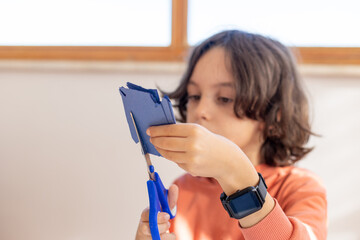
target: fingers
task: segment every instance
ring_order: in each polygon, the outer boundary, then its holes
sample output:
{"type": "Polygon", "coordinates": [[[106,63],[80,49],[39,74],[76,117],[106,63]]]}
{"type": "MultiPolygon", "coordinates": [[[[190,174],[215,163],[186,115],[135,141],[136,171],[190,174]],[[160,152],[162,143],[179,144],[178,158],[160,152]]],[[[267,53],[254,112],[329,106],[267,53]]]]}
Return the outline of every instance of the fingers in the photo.
{"type": "Polygon", "coordinates": [[[148,128],[146,132],[149,136],[153,137],[164,136],[169,136],[186,137],[186,135],[184,131],[184,125],[186,124],[183,124],[179,123],[181,124],[174,124],[157,126],[153,126],[148,128]]]}
{"type": "Polygon", "coordinates": [[[146,133],[150,136],[153,137],[165,136],[182,137],[186,137],[203,128],[200,125],[187,123],[186,124],[182,123],[177,123],[179,124],[173,124],[157,126],[153,126],[148,128],[146,133]]]}
{"type": "Polygon", "coordinates": [[[185,163],[188,157],[188,154],[185,152],[178,152],[170,151],[158,148],[155,149],[164,157],[164,158],[174,162],[178,164],[181,163],[185,163]]]}
{"type": "MultiPolygon", "coordinates": [[[[168,213],[164,212],[160,212],[157,217],[158,225],[158,229],[160,236],[162,240],[172,240],[176,239],[175,235],[168,232],[168,231],[170,227],[170,216],[168,213]]],[[[136,238],[137,240],[144,239],[151,239],[151,233],[149,225],[149,208],[145,208],[141,214],[140,222],[138,228],[136,238]]],[[[169,187],[168,194],[168,201],[170,210],[172,210],[176,209],[176,204],[178,199],[178,195],[179,191],[177,185],[174,184],[169,187]]],[[[175,215],[175,212],[172,213],[175,215]]]]}
{"type": "Polygon", "coordinates": [[[178,192],[179,194],[178,186],[174,184],[170,186],[168,192],[168,201],[170,210],[173,210],[175,208],[178,198],[178,192]]]}
{"type": "MultiPolygon", "coordinates": [[[[138,229],[138,234],[136,235],[145,236],[151,236],[151,232],[150,230],[149,223],[147,222],[140,222],[138,229]]],[[[170,222],[168,222],[164,223],[158,224],[158,230],[160,235],[167,233],[170,227],[170,222]]]]}
{"type": "MultiPolygon", "coordinates": [[[[141,217],[141,219],[138,228],[138,234],[136,235],[145,236],[151,236],[151,233],[149,225],[149,209],[147,208],[142,212],[141,217]]],[[[170,226],[170,222],[169,221],[170,217],[168,213],[162,212],[161,211],[158,215],[158,228],[159,234],[161,234],[165,233],[169,230],[170,226]]]]}
{"type": "MultiPolygon", "coordinates": [[[[158,224],[167,222],[170,218],[169,214],[165,212],[160,212],[157,217],[158,224]]],[[[141,217],[140,221],[143,222],[149,222],[149,208],[145,208],[147,209],[144,209],[141,215],[141,217]]]]}
{"type": "Polygon", "coordinates": [[[149,221],[149,208],[148,207],[146,208],[142,211],[140,221],[149,221]]]}
{"type": "Polygon", "coordinates": [[[150,141],[156,148],[160,148],[165,150],[179,152],[184,152],[188,149],[187,148],[188,139],[183,137],[152,137],[151,136],[150,141]]]}

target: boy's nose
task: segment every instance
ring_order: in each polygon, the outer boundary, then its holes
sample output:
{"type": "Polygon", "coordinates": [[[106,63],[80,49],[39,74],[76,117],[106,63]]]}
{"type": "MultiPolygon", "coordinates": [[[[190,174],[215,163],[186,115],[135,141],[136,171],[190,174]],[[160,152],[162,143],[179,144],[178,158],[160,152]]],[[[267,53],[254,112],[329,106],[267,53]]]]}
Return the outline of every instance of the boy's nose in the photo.
{"type": "Polygon", "coordinates": [[[211,104],[209,97],[208,98],[204,97],[203,96],[200,100],[198,105],[196,109],[196,113],[198,120],[211,120],[212,117],[211,104]]]}

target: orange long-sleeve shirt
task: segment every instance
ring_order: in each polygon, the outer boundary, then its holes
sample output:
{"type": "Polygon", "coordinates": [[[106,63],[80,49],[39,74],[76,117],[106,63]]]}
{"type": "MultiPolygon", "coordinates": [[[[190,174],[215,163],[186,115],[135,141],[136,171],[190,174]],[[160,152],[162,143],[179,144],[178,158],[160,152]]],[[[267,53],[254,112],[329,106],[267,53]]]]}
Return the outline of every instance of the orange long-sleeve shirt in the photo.
{"type": "Polygon", "coordinates": [[[275,200],[275,207],[264,219],[254,226],[245,229],[240,227],[238,221],[229,217],[228,213],[224,209],[220,201],[220,196],[222,189],[215,179],[196,177],[186,174],[175,181],[179,188],[179,196],[177,208],[177,216],[173,219],[170,231],[175,233],[178,240],[210,240],[267,239],[271,240],[292,239],[326,239],[327,229],[327,204],[325,188],[316,176],[309,171],[291,166],[287,167],[271,167],[265,164],[256,166],[256,170],[262,174],[268,187],[268,192],[275,200]]]}

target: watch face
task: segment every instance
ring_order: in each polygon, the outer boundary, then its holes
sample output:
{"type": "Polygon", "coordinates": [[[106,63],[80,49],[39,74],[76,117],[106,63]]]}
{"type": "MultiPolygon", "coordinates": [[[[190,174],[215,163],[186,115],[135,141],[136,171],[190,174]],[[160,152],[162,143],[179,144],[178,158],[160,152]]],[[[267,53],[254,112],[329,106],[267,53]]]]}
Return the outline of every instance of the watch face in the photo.
{"type": "Polygon", "coordinates": [[[244,193],[241,195],[234,198],[230,200],[228,204],[229,204],[233,212],[234,217],[237,218],[241,218],[257,211],[261,209],[262,205],[260,200],[257,194],[254,189],[249,189],[249,190],[245,195],[244,193]]]}

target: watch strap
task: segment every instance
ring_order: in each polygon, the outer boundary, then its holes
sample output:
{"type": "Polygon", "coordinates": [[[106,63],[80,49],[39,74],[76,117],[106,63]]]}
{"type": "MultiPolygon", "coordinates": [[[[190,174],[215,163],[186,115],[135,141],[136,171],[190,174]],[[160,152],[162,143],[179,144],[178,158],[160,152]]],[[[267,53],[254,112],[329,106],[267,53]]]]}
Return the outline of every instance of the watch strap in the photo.
{"type": "Polygon", "coordinates": [[[257,186],[255,186],[256,189],[263,202],[265,202],[265,198],[267,193],[267,186],[265,182],[265,181],[260,173],[258,173],[259,177],[259,182],[257,186]]]}
{"type": "MultiPolygon", "coordinates": [[[[249,215],[261,209],[264,203],[267,192],[267,186],[264,179],[260,173],[258,173],[259,177],[259,183],[255,186],[251,186],[244,189],[236,191],[233,195],[228,196],[223,192],[220,197],[220,199],[225,209],[229,214],[233,218],[240,219],[249,215]],[[243,197],[248,194],[252,194],[255,198],[249,198],[254,200],[253,204],[246,202],[242,202],[240,206],[239,205],[238,199],[249,199],[243,197]],[[236,208],[238,207],[233,208],[236,203],[241,209],[240,213],[236,208]],[[245,206],[254,206],[249,208],[243,209],[242,205],[245,206]]],[[[239,200],[242,201],[244,200],[239,200]]]]}

